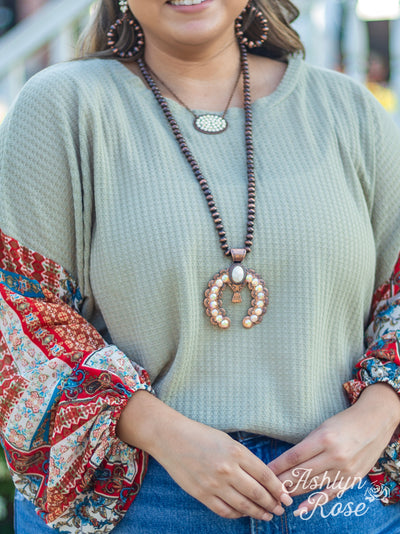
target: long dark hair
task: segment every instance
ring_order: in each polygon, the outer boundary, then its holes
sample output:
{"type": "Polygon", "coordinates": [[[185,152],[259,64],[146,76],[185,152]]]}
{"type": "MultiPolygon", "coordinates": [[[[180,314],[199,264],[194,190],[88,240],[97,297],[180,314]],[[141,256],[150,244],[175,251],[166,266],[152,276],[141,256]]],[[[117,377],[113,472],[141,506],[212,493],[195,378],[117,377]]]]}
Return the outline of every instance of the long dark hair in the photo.
{"type": "MultiPolygon", "coordinates": [[[[295,5],[289,0],[252,0],[252,4],[260,10],[268,20],[269,32],[267,41],[259,49],[253,49],[255,53],[283,61],[291,55],[298,53],[305,54],[304,47],[297,33],[290,25],[298,16],[299,12],[295,5]]],[[[110,27],[121,14],[117,0],[99,0],[93,18],[79,40],[77,53],[79,57],[88,57],[111,58],[115,57],[107,44],[107,33],[110,27]]],[[[129,49],[132,44],[132,30],[128,24],[124,24],[117,44],[120,49],[129,49]]],[[[246,34],[251,38],[258,37],[255,33],[257,26],[254,19],[246,21],[246,34]]],[[[134,56],[124,61],[135,61],[138,56],[134,56]]]]}

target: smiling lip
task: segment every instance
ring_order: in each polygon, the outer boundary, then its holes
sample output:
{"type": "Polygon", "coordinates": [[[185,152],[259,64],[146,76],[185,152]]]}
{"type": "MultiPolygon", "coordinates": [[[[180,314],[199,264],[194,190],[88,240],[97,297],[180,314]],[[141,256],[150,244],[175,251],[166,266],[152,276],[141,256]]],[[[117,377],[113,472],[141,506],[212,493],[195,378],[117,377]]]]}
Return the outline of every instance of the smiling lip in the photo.
{"type": "Polygon", "coordinates": [[[201,11],[205,9],[208,5],[212,3],[213,0],[205,0],[205,1],[199,4],[187,5],[174,5],[168,2],[167,5],[177,11],[184,13],[196,13],[201,11]]]}

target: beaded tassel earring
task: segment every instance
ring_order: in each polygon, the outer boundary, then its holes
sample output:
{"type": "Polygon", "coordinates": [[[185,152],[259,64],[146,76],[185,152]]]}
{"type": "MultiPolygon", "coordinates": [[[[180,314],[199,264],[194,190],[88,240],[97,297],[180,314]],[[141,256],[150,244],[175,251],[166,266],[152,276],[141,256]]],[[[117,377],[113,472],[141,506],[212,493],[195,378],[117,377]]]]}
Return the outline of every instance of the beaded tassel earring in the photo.
{"type": "Polygon", "coordinates": [[[240,43],[250,49],[263,46],[261,45],[267,40],[269,28],[268,27],[268,22],[261,11],[250,2],[235,21],[235,27],[236,35],[240,43]],[[250,26],[249,21],[254,21],[252,22],[258,26],[254,31],[255,36],[246,36],[245,33],[248,32],[250,26]]]}
{"type": "Polygon", "coordinates": [[[138,22],[134,18],[131,12],[130,13],[127,0],[119,0],[119,6],[122,14],[111,26],[107,34],[108,39],[107,44],[112,51],[114,55],[123,58],[129,58],[138,55],[143,50],[144,44],[144,34],[138,22]],[[128,25],[130,34],[128,41],[123,48],[116,45],[123,35],[125,25],[128,25]]]}

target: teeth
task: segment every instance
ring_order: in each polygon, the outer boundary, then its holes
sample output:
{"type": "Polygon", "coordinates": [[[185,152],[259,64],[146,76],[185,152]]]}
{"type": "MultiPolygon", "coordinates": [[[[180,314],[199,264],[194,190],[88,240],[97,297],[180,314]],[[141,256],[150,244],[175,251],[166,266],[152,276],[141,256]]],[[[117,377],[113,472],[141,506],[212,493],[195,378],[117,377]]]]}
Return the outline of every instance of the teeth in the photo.
{"type": "Polygon", "coordinates": [[[203,3],[206,0],[170,0],[170,2],[169,3],[173,5],[180,6],[182,5],[187,6],[195,5],[203,3]]]}

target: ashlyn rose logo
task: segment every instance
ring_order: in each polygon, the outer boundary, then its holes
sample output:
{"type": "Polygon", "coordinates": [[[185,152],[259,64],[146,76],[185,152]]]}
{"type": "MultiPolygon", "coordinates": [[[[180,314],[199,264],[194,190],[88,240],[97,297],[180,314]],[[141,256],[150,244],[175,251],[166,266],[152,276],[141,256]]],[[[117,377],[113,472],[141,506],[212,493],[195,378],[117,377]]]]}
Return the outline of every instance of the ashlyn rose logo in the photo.
{"type": "Polygon", "coordinates": [[[284,481],[289,493],[293,493],[300,488],[312,493],[308,497],[307,502],[314,507],[310,511],[306,508],[300,509],[298,515],[303,520],[310,520],[314,515],[318,514],[324,519],[341,515],[348,517],[352,516],[359,517],[365,515],[369,509],[369,504],[378,499],[383,500],[387,499],[388,495],[388,489],[373,485],[366,480],[360,477],[342,477],[339,471],[332,481],[326,472],[320,477],[311,476],[311,469],[297,468],[291,472],[297,478],[296,483],[290,480],[284,481]],[[364,489],[364,497],[366,502],[358,500],[355,502],[348,500],[345,502],[340,501],[346,491],[351,488],[364,489]],[[328,495],[322,492],[322,488],[337,491],[335,499],[330,501],[328,495]],[[327,508],[328,501],[331,502],[331,507],[327,508]]]}

